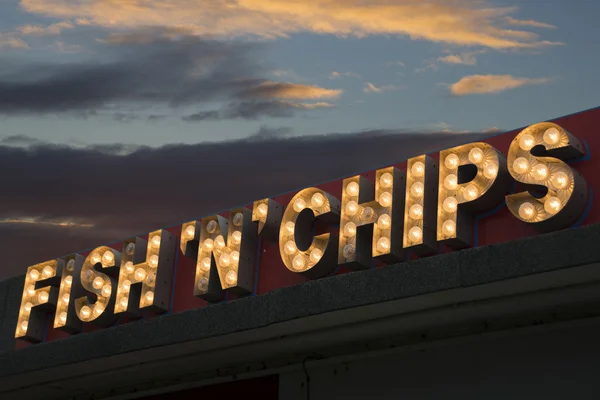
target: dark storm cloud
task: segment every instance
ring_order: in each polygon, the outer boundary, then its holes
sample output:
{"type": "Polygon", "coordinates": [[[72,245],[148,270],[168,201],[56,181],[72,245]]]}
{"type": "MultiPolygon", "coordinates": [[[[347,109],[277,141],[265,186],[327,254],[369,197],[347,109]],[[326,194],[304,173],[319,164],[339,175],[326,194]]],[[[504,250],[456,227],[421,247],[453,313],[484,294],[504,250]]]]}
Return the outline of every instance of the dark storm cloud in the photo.
{"type": "Polygon", "coordinates": [[[169,145],[158,148],[136,147],[120,144],[82,148],[37,144],[24,148],[0,146],[0,194],[0,219],[16,219],[24,217],[37,217],[44,221],[60,221],[66,219],[77,222],[94,224],[94,228],[64,227],[42,224],[0,224],[0,252],[3,262],[0,279],[23,272],[26,266],[68,253],[119,240],[128,236],[179,223],[256,200],[399,162],[409,157],[476,140],[485,135],[437,133],[422,134],[388,131],[371,131],[354,134],[335,134],[307,137],[289,138],[290,129],[263,127],[247,139],[223,143],[210,143],[191,145],[169,145]]]}

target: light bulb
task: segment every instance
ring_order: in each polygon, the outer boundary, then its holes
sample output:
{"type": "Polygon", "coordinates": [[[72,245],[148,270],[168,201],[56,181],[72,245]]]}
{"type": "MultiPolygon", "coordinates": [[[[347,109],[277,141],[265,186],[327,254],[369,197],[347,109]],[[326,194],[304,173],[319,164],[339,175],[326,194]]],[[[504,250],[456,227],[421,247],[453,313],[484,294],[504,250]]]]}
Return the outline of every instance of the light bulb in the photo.
{"type": "Polygon", "coordinates": [[[22,321],[20,325],[19,325],[21,330],[25,332],[27,331],[28,325],[28,321],[22,321]]]}
{"type": "Polygon", "coordinates": [[[206,227],[207,232],[210,234],[216,233],[215,232],[217,228],[217,222],[214,220],[209,220],[206,226],[206,227]]]}
{"type": "Polygon", "coordinates": [[[195,235],[195,227],[192,225],[188,225],[185,229],[185,234],[188,239],[190,239],[194,237],[195,235]]]}
{"type": "Polygon", "coordinates": [[[409,210],[409,214],[410,218],[417,220],[418,220],[422,219],[423,215],[423,207],[419,204],[415,204],[411,206],[409,210]]]}
{"type": "Polygon", "coordinates": [[[129,261],[128,260],[125,264],[124,269],[125,267],[125,272],[128,274],[130,274],[134,272],[134,266],[133,262],[129,261]]]}
{"type": "Polygon", "coordinates": [[[304,255],[300,254],[296,255],[298,256],[295,256],[292,262],[292,265],[295,270],[300,270],[304,269],[306,265],[306,261],[304,255]]]}
{"type": "Polygon", "coordinates": [[[71,259],[67,262],[66,267],[66,269],[71,272],[74,270],[75,260],[71,259]]]}
{"type": "Polygon", "coordinates": [[[94,289],[98,289],[98,290],[102,288],[104,284],[104,279],[100,277],[95,277],[92,284],[94,289]]]}
{"type": "Polygon", "coordinates": [[[550,145],[553,145],[559,142],[560,134],[559,132],[556,128],[552,127],[551,127],[544,132],[543,137],[544,142],[550,145]]]}
{"type": "Polygon", "coordinates": [[[237,265],[239,261],[239,252],[237,251],[232,251],[230,254],[232,262],[235,265],[237,265]]]}
{"type": "Polygon", "coordinates": [[[65,324],[67,320],[67,312],[64,312],[64,311],[59,314],[59,321],[63,324],[65,324]]]}
{"type": "Polygon", "coordinates": [[[221,249],[225,247],[225,242],[223,236],[219,235],[214,241],[214,244],[216,248],[221,249]]]}
{"type": "Polygon", "coordinates": [[[200,265],[203,270],[206,271],[210,270],[211,264],[211,259],[210,257],[206,257],[202,259],[200,265]]]}
{"type": "Polygon", "coordinates": [[[101,256],[97,253],[93,253],[90,257],[91,262],[94,264],[100,263],[101,261],[101,256]]]}
{"type": "Polygon", "coordinates": [[[312,262],[314,264],[318,263],[321,258],[322,258],[323,254],[323,252],[318,248],[314,248],[310,253],[309,258],[311,263],[312,262]]]}
{"type": "Polygon", "coordinates": [[[448,174],[444,180],[444,187],[448,190],[456,190],[456,189],[458,185],[458,180],[457,175],[453,174],[448,174]]]}
{"type": "Polygon", "coordinates": [[[482,149],[475,147],[469,151],[468,156],[469,161],[474,164],[478,164],[482,162],[484,158],[484,153],[482,149]]]}
{"type": "Polygon", "coordinates": [[[520,205],[518,212],[520,217],[525,220],[529,220],[534,218],[537,213],[535,208],[534,205],[528,202],[525,202],[520,205]]]}
{"type": "Polygon", "coordinates": [[[155,254],[149,257],[148,264],[151,268],[157,268],[159,261],[159,257],[155,254]]]}
{"type": "Polygon", "coordinates": [[[380,177],[379,182],[381,187],[386,188],[390,188],[393,184],[393,177],[391,173],[385,172],[380,177]]]}
{"type": "Polygon", "coordinates": [[[24,310],[28,313],[30,312],[33,306],[34,305],[30,302],[27,302],[24,306],[24,310]]]}
{"type": "Polygon", "coordinates": [[[103,297],[107,297],[107,298],[111,296],[112,289],[110,285],[104,285],[102,288],[101,293],[103,297]]]}
{"type": "Polygon", "coordinates": [[[203,249],[208,252],[212,251],[214,244],[213,240],[209,238],[207,238],[203,243],[203,249]]]}
{"type": "Polygon", "coordinates": [[[545,201],[544,205],[544,209],[550,214],[556,214],[561,210],[562,206],[561,200],[556,197],[550,197],[545,201]]]}
{"type": "Polygon", "coordinates": [[[409,231],[409,238],[412,243],[417,243],[421,242],[422,236],[422,230],[420,227],[414,226],[416,227],[412,227],[409,231]]]}
{"type": "Polygon", "coordinates": [[[241,213],[236,213],[232,219],[233,225],[236,226],[241,226],[243,222],[243,214],[241,213]]]}
{"type": "Polygon", "coordinates": [[[477,198],[479,191],[476,185],[473,184],[469,184],[465,189],[463,193],[463,197],[467,200],[471,201],[477,198]]]}
{"type": "Polygon", "coordinates": [[[353,222],[349,222],[345,224],[343,231],[344,236],[348,237],[352,237],[356,235],[356,224],[353,222]]]}
{"type": "Polygon", "coordinates": [[[131,242],[127,244],[126,249],[126,253],[129,255],[133,255],[135,251],[135,244],[132,242],[131,242]]]}
{"type": "Polygon", "coordinates": [[[45,303],[48,301],[49,297],[49,293],[45,291],[38,293],[38,300],[40,304],[45,303]]]}
{"type": "Polygon", "coordinates": [[[128,299],[125,295],[124,297],[121,297],[120,301],[119,299],[119,304],[122,309],[127,309],[128,305],[128,299]]]}
{"type": "Polygon", "coordinates": [[[378,219],[377,224],[380,229],[389,229],[391,225],[391,217],[387,214],[382,214],[378,219]]]}
{"type": "Polygon", "coordinates": [[[559,189],[563,189],[567,187],[569,183],[570,179],[568,175],[565,172],[559,171],[552,175],[551,181],[555,188],[559,189]]]}
{"type": "Polygon", "coordinates": [[[384,207],[388,207],[392,205],[392,200],[393,198],[391,193],[387,192],[384,192],[380,194],[379,199],[379,204],[384,207]]]}
{"type": "Polygon", "coordinates": [[[207,289],[208,285],[208,280],[206,277],[202,277],[198,282],[197,286],[200,291],[204,291],[207,289]]]}
{"type": "Polygon", "coordinates": [[[54,275],[54,270],[51,266],[47,265],[43,267],[42,271],[42,275],[46,278],[48,278],[54,275]]]}
{"type": "Polygon", "coordinates": [[[234,231],[232,234],[232,240],[234,244],[239,244],[241,241],[242,237],[242,233],[239,231],[234,231]]]}
{"type": "Polygon", "coordinates": [[[300,212],[304,209],[306,208],[306,201],[302,198],[298,198],[294,201],[293,208],[296,212],[300,212]]]}
{"type": "Polygon", "coordinates": [[[445,236],[450,237],[454,236],[456,231],[456,225],[454,221],[450,220],[447,220],[443,222],[442,227],[442,232],[445,236]]]}
{"type": "Polygon", "coordinates": [[[72,276],[68,275],[70,276],[66,276],[64,280],[65,284],[70,286],[71,285],[73,280],[72,276]]]}
{"type": "Polygon", "coordinates": [[[154,299],[154,292],[152,291],[147,291],[144,297],[147,304],[152,304],[154,299]]]}
{"type": "Polygon", "coordinates": [[[346,204],[345,209],[346,213],[350,216],[356,215],[359,209],[358,203],[354,201],[350,201],[346,204]]]}
{"type": "Polygon", "coordinates": [[[39,271],[35,269],[33,269],[29,272],[29,276],[32,280],[37,281],[39,279],[40,275],[39,271]]]}
{"type": "Polygon", "coordinates": [[[359,192],[359,186],[357,182],[350,182],[346,187],[346,193],[350,196],[357,196],[359,192]]]}
{"type": "Polygon", "coordinates": [[[83,319],[88,319],[90,316],[92,312],[92,311],[89,306],[84,305],[80,310],[80,314],[83,319]]]}
{"type": "Polygon", "coordinates": [[[527,159],[523,157],[519,157],[514,161],[513,166],[514,171],[519,174],[523,174],[527,173],[530,169],[530,165],[527,159]]]}
{"type": "Polygon", "coordinates": [[[347,244],[343,249],[343,257],[346,259],[350,259],[354,257],[355,253],[355,249],[354,245],[350,244],[347,244]]]}
{"type": "Polygon", "coordinates": [[[375,211],[370,207],[365,207],[362,209],[361,216],[361,220],[366,221],[368,222],[373,220],[375,217],[375,211]]]}
{"type": "Polygon", "coordinates": [[[35,286],[33,285],[29,285],[27,288],[27,293],[30,297],[31,296],[35,294],[35,286]]]}
{"type": "Polygon", "coordinates": [[[62,295],[61,300],[64,304],[68,304],[70,300],[70,294],[68,293],[66,293],[62,295]]]}
{"type": "Polygon", "coordinates": [[[444,161],[444,165],[449,169],[454,169],[458,167],[459,161],[459,157],[455,154],[451,154],[447,156],[444,161]]]}
{"type": "Polygon", "coordinates": [[[290,234],[290,235],[294,233],[295,225],[293,222],[289,221],[285,223],[285,228],[288,234],[290,234]]]}
{"type": "Polygon", "coordinates": [[[424,191],[424,187],[423,183],[419,182],[416,182],[411,186],[410,191],[411,195],[417,198],[419,198],[423,195],[424,191]]]}
{"type": "Polygon", "coordinates": [[[498,168],[495,164],[491,163],[489,163],[484,167],[483,174],[487,179],[492,179],[496,177],[498,173],[498,168]]]}
{"type": "Polygon", "coordinates": [[[523,134],[519,140],[519,144],[520,148],[526,151],[527,151],[534,147],[535,143],[535,140],[533,136],[529,134],[523,134]]]}
{"type": "Polygon", "coordinates": [[[422,162],[418,161],[414,163],[411,168],[411,172],[414,177],[421,177],[424,175],[425,171],[425,166],[422,162]]]}
{"type": "Polygon", "coordinates": [[[386,237],[381,237],[377,242],[377,250],[382,253],[386,253],[389,251],[390,247],[390,240],[386,237]]]}
{"type": "Polygon", "coordinates": [[[311,198],[311,205],[316,208],[321,207],[324,205],[326,200],[324,196],[320,193],[315,193],[311,198]]]}
{"type": "Polygon", "coordinates": [[[151,240],[152,246],[156,248],[160,247],[161,239],[162,238],[158,235],[154,235],[151,240]]]}
{"type": "Polygon", "coordinates": [[[222,267],[227,267],[229,266],[231,262],[231,258],[229,254],[225,253],[223,253],[220,257],[220,263],[222,267]]]}
{"type": "Polygon", "coordinates": [[[453,213],[457,210],[458,202],[455,197],[447,197],[443,202],[442,207],[445,212],[449,213],[453,213]]]}
{"type": "Polygon", "coordinates": [[[83,274],[83,278],[86,282],[90,282],[94,279],[94,275],[93,271],[88,269],[83,274]]]}
{"type": "Polygon", "coordinates": [[[531,174],[534,179],[541,181],[545,180],[548,175],[548,169],[545,165],[541,164],[535,164],[531,169],[531,174]]]}
{"type": "Polygon", "coordinates": [[[297,251],[297,247],[294,241],[291,240],[287,242],[286,243],[284,247],[284,252],[289,255],[293,255],[297,251]]]}
{"type": "Polygon", "coordinates": [[[258,216],[263,217],[267,216],[268,210],[268,205],[264,203],[262,203],[257,206],[257,212],[258,216]]]}
{"type": "Polygon", "coordinates": [[[144,280],[146,276],[146,271],[142,268],[137,268],[134,275],[135,280],[139,282],[144,280]]]}
{"type": "Polygon", "coordinates": [[[113,255],[112,251],[107,251],[103,254],[102,259],[103,263],[106,265],[108,265],[114,262],[114,253],[113,255]]]}
{"type": "Polygon", "coordinates": [[[123,282],[121,287],[123,291],[128,292],[130,289],[131,285],[131,281],[127,280],[123,281],[123,282]]]}
{"type": "Polygon", "coordinates": [[[96,304],[93,310],[93,315],[96,317],[100,316],[103,312],[104,311],[104,307],[102,305],[98,304],[96,304]]]}
{"type": "Polygon", "coordinates": [[[232,285],[236,284],[238,279],[237,273],[234,271],[229,271],[226,275],[225,279],[227,283],[227,284],[232,285]]]}

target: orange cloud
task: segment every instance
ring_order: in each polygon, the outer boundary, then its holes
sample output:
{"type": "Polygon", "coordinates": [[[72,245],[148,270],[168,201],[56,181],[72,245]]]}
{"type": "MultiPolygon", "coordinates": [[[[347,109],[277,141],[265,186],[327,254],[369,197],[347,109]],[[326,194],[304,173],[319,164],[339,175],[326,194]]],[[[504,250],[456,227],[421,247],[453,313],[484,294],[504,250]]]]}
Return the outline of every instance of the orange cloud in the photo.
{"type": "Polygon", "coordinates": [[[505,18],[507,19],[506,20],[509,24],[519,26],[527,26],[541,28],[555,29],[557,27],[556,26],[549,24],[540,22],[533,20],[519,20],[509,16],[505,18]]]}
{"type": "Polygon", "coordinates": [[[539,84],[543,84],[549,82],[549,78],[519,78],[508,75],[472,75],[461,78],[458,82],[450,85],[450,91],[453,95],[460,96],[475,94],[485,94],[496,93],[528,85],[539,84]]]}
{"type": "Polygon", "coordinates": [[[455,54],[442,57],[438,58],[437,61],[448,64],[465,65],[476,65],[477,61],[476,56],[475,58],[475,53],[465,53],[461,54],[455,54]]]}
{"type": "Polygon", "coordinates": [[[343,91],[341,90],[327,89],[314,85],[307,85],[285,82],[266,81],[246,91],[246,93],[256,98],[262,98],[285,99],[287,100],[331,98],[337,98],[343,91]]]}
{"type": "Polygon", "coordinates": [[[7,47],[25,49],[29,48],[29,47],[26,42],[25,42],[21,39],[10,34],[4,34],[4,35],[0,33],[0,48],[5,47],[7,47]]]}
{"type": "Polygon", "coordinates": [[[58,35],[65,29],[71,29],[75,27],[72,23],[67,21],[63,21],[45,27],[37,25],[25,25],[18,28],[19,33],[23,35],[36,35],[45,36],[54,35],[58,35]]]}
{"type": "Polygon", "coordinates": [[[508,16],[515,11],[515,7],[493,7],[484,0],[430,0],[426,2],[419,0],[372,0],[365,2],[340,0],[88,0],[21,0],[21,8],[29,12],[63,18],[82,18],[94,25],[119,28],[137,28],[149,26],[158,26],[185,30],[194,35],[227,36],[254,36],[262,38],[286,37],[293,33],[308,32],[341,36],[397,35],[422,40],[468,46],[474,45],[498,49],[536,47],[555,43],[539,40],[538,35],[525,31],[504,29],[502,25],[508,16]]]}
{"type": "Polygon", "coordinates": [[[393,85],[376,86],[370,82],[366,82],[363,91],[366,93],[382,93],[386,91],[396,90],[401,89],[401,87],[393,85]]]}

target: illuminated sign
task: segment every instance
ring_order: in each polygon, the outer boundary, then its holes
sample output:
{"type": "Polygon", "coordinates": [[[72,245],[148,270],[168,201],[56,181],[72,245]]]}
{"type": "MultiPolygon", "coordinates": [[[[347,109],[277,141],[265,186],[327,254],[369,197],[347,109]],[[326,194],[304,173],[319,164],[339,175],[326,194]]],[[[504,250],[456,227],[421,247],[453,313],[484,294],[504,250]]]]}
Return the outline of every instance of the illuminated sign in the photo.
{"type": "Polygon", "coordinates": [[[317,279],[343,271],[359,270],[473,246],[479,237],[473,230],[482,214],[501,207],[510,212],[509,217],[495,222],[497,229],[512,220],[541,232],[571,227],[582,215],[590,198],[586,181],[568,162],[583,157],[586,152],[580,140],[555,123],[545,122],[528,127],[512,138],[506,156],[488,141],[467,144],[444,150],[434,155],[421,155],[410,159],[402,166],[389,166],[369,174],[353,176],[331,184],[303,189],[294,194],[259,200],[250,205],[185,223],[177,228],[156,230],[145,237],[129,238],[113,246],[100,246],[85,254],[75,254],[29,267],[26,274],[15,337],[33,343],[59,337],[54,331],[63,331],[64,335],[81,333],[94,326],[103,328],[172,311],[175,301],[179,310],[253,294],[302,281],[283,278],[273,284],[274,277],[283,273],[305,279],[317,279]],[[272,268],[259,279],[258,268],[272,268]]]}

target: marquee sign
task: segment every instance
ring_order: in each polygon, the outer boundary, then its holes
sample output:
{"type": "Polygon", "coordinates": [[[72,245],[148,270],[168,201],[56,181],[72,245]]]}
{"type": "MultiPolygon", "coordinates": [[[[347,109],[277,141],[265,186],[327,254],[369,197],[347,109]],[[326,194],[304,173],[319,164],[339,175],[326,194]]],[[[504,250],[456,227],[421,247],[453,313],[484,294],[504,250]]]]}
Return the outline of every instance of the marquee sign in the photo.
{"type": "Polygon", "coordinates": [[[419,155],[403,163],[278,197],[259,200],[249,205],[137,237],[31,266],[27,270],[15,336],[25,342],[38,343],[141,319],[262,293],[280,287],[350,271],[362,270],[421,257],[573,226],[588,218],[592,204],[591,185],[597,179],[585,139],[598,141],[588,129],[578,129],[575,136],[563,127],[575,122],[566,120],[535,124],[517,133],[508,133],[480,142],[461,145],[430,155],[419,155]]]}

